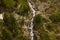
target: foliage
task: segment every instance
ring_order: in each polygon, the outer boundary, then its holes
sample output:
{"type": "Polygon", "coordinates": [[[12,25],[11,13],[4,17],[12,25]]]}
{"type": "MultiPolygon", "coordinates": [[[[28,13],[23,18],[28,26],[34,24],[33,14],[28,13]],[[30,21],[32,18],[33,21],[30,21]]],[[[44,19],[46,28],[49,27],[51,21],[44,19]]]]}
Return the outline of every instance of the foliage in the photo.
{"type": "Polygon", "coordinates": [[[0,27],[3,23],[3,20],[0,19],[0,27]]]}
{"type": "Polygon", "coordinates": [[[18,4],[22,3],[26,3],[28,1],[26,0],[17,0],[18,4]]]}
{"type": "Polygon", "coordinates": [[[52,14],[50,17],[50,18],[52,21],[52,22],[56,23],[60,22],[60,13],[55,13],[57,14],[52,14]]]}
{"type": "Polygon", "coordinates": [[[42,18],[40,14],[39,14],[35,16],[34,19],[34,24],[36,24],[36,25],[41,23],[42,22],[42,18]]]}
{"type": "Polygon", "coordinates": [[[54,32],[47,32],[43,31],[40,36],[41,38],[41,40],[56,40],[56,36],[54,32]]]}
{"type": "Polygon", "coordinates": [[[20,8],[18,10],[18,14],[23,15],[27,15],[29,10],[29,8],[27,0],[18,0],[19,5],[20,3],[20,8]]]}
{"type": "MultiPolygon", "coordinates": [[[[14,14],[5,12],[3,17],[4,25],[2,29],[2,35],[3,35],[1,39],[4,40],[28,40],[28,38],[26,37],[24,37],[23,33],[24,35],[22,27],[20,27],[13,15],[14,14]]],[[[23,22],[23,18],[21,21],[23,22]]]]}
{"type": "Polygon", "coordinates": [[[12,14],[4,13],[4,18],[3,16],[4,20],[3,18],[4,22],[4,24],[10,27],[7,27],[12,31],[12,30],[17,28],[17,24],[16,20],[12,14]],[[10,28],[11,28],[12,29],[10,29],[10,28]]]}
{"type": "Polygon", "coordinates": [[[41,40],[50,40],[48,33],[47,33],[43,31],[40,36],[41,38],[41,40]]]}
{"type": "Polygon", "coordinates": [[[42,16],[39,14],[35,16],[33,20],[34,26],[35,31],[37,29],[38,30],[42,29],[42,16]]]}
{"type": "MultiPolygon", "coordinates": [[[[49,24],[47,23],[48,21],[44,22],[44,20],[41,15],[39,14],[34,17],[33,22],[34,23],[34,27],[33,30],[35,35],[34,36],[35,37],[34,40],[59,40],[59,39],[56,39],[56,33],[60,32],[58,30],[59,30],[59,27],[57,27],[57,26],[60,26],[58,25],[56,26],[55,23],[60,23],[60,13],[55,13],[55,14],[52,13],[57,12],[56,9],[59,10],[58,7],[60,7],[59,4],[60,3],[60,0],[32,0],[32,4],[35,6],[35,4],[38,6],[40,6],[38,1],[40,1],[40,3],[42,3],[43,5],[41,5],[42,7],[47,5],[44,4],[44,3],[49,4],[48,6],[50,7],[46,9],[46,12],[47,12],[47,16],[48,14],[51,14],[51,16],[49,15],[49,17],[51,19],[52,23],[50,23],[49,24]],[[47,26],[46,25],[44,26],[44,24],[43,23],[46,23],[47,24],[47,26]],[[35,3],[35,2],[38,2],[38,3],[35,3]],[[43,28],[46,27],[46,29],[43,28]],[[34,2],[34,3],[33,3],[34,2]],[[57,32],[56,31],[57,31],[57,32]],[[55,32],[56,32],[56,33],[55,32]]],[[[24,35],[25,29],[23,30],[22,26],[24,25],[24,22],[25,22],[24,18],[21,19],[20,21],[16,21],[15,17],[15,18],[13,13],[8,13],[6,12],[4,13],[4,15],[3,15],[3,20],[0,20],[0,40],[29,40],[29,38],[28,38],[24,35]],[[19,22],[17,23],[17,22],[19,22]],[[20,23],[18,24],[18,23],[20,23]]],[[[0,0],[0,7],[1,9],[0,10],[5,11],[8,10],[9,12],[14,10],[14,12],[17,12],[17,14],[24,16],[24,17],[28,15],[28,11],[30,11],[29,5],[28,4],[27,0],[0,0]],[[19,5],[21,6],[19,7],[19,5]],[[17,7],[15,8],[15,6],[17,7]],[[12,9],[14,9],[12,10],[12,9]],[[15,9],[17,9],[15,10],[15,9]]],[[[38,9],[37,11],[39,11],[38,9]]],[[[59,36],[57,38],[59,38],[59,36]]],[[[38,8],[38,7],[37,7],[38,8]]],[[[45,13],[45,12],[44,12],[45,13]]],[[[29,21],[30,22],[30,21],[29,21]]]]}
{"type": "Polygon", "coordinates": [[[14,7],[15,3],[15,1],[13,0],[2,0],[4,5],[6,5],[6,7],[14,7]]]}
{"type": "Polygon", "coordinates": [[[13,37],[15,37],[18,33],[18,27],[19,27],[17,22],[16,21],[16,20],[12,14],[4,13],[4,17],[3,18],[4,24],[9,31],[13,33],[13,37]]]}
{"type": "Polygon", "coordinates": [[[5,27],[2,31],[2,38],[0,39],[5,40],[12,40],[13,36],[12,38],[12,32],[11,32],[6,28],[5,27]]]}
{"type": "Polygon", "coordinates": [[[19,23],[21,26],[24,25],[25,20],[23,19],[25,18],[22,18],[19,23]]]}
{"type": "Polygon", "coordinates": [[[46,26],[47,30],[51,31],[55,31],[54,30],[56,26],[56,25],[52,23],[48,23],[50,24],[46,24],[48,25],[46,26]]]}

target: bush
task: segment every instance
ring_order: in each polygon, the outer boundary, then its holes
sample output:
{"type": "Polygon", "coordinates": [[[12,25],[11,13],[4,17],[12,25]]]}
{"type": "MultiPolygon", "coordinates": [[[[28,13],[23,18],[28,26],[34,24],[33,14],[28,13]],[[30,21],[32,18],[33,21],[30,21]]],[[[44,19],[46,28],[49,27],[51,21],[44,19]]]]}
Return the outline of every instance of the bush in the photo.
{"type": "Polygon", "coordinates": [[[5,13],[4,14],[3,18],[4,24],[8,29],[9,30],[15,35],[17,35],[18,31],[18,27],[19,27],[18,23],[17,23],[15,18],[14,18],[13,14],[5,13]]]}
{"type": "Polygon", "coordinates": [[[34,26],[35,31],[37,28],[38,30],[42,29],[42,16],[39,14],[35,16],[33,20],[34,26]]]}
{"type": "Polygon", "coordinates": [[[24,23],[25,21],[23,17],[19,22],[19,23],[21,26],[25,24],[24,23]]]}
{"type": "Polygon", "coordinates": [[[6,7],[10,7],[8,8],[13,7],[14,7],[15,3],[15,1],[13,0],[2,0],[4,5],[6,5],[6,7]]]}
{"type": "Polygon", "coordinates": [[[23,15],[27,15],[28,14],[29,8],[27,0],[18,0],[19,4],[21,4],[20,8],[18,10],[18,14],[23,15]]]}
{"type": "MultiPolygon", "coordinates": [[[[22,27],[20,27],[20,25],[17,22],[16,19],[14,17],[13,14],[10,13],[4,13],[3,20],[4,21],[4,27],[2,31],[2,35],[4,36],[1,38],[2,39],[4,40],[5,39],[5,40],[14,40],[14,39],[17,40],[18,39],[18,40],[28,40],[28,38],[27,37],[24,37],[24,33],[23,33],[23,30],[22,27]],[[27,39],[24,38],[27,38],[27,39]]],[[[23,22],[24,19],[21,20],[23,22]]]]}
{"type": "Polygon", "coordinates": [[[0,39],[5,40],[12,40],[13,36],[12,37],[12,32],[11,32],[6,28],[5,27],[2,31],[2,38],[0,39]]]}
{"type": "Polygon", "coordinates": [[[50,24],[47,24],[46,28],[48,29],[46,30],[52,31],[56,30],[55,27],[56,29],[56,25],[52,23],[48,23],[50,24]]]}
{"type": "Polygon", "coordinates": [[[60,22],[60,13],[55,13],[57,14],[52,14],[50,17],[50,18],[52,21],[52,22],[56,23],[60,22]]]}
{"type": "Polygon", "coordinates": [[[36,24],[37,25],[41,23],[42,22],[42,18],[40,14],[36,15],[34,18],[34,22],[33,20],[34,24],[36,24]]]}
{"type": "Polygon", "coordinates": [[[3,20],[0,19],[0,27],[3,23],[3,20]]]}
{"type": "Polygon", "coordinates": [[[57,40],[56,37],[55,33],[53,32],[48,32],[50,33],[43,31],[40,36],[42,38],[39,40],[57,40]]]}

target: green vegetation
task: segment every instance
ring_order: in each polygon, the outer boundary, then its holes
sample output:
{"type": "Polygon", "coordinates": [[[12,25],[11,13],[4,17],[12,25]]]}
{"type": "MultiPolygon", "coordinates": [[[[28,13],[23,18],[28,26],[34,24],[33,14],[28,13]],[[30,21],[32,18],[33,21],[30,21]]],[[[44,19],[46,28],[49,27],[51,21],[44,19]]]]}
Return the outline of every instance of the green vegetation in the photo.
{"type": "Polygon", "coordinates": [[[2,0],[5,6],[6,4],[6,7],[11,7],[9,8],[14,7],[15,3],[15,1],[13,0],[2,0]]]}
{"type": "MultiPolygon", "coordinates": [[[[11,37],[15,37],[18,33],[18,27],[19,27],[17,22],[16,21],[16,20],[12,14],[8,13],[4,13],[4,18],[3,16],[4,25],[7,27],[4,27],[8,29],[5,29],[5,30],[9,32],[10,30],[11,33],[12,31],[13,36],[11,37]],[[9,31],[8,31],[8,30],[9,30],[9,31]]],[[[6,36],[8,36],[7,34],[6,36]]],[[[4,34],[3,33],[3,35],[4,35],[4,34]]]]}
{"type": "Polygon", "coordinates": [[[34,24],[36,24],[36,25],[41,23],[42,21],[42,16],[39,14],[35,16],[34,19],[34,24]]]}
{"type": "Polygon", "coordinates": [[[23,15],[23,16],[28,14],[29,8],[27,0],[18,0],[19,5],[20,3],[20,8],[18,10],[18,14],[23,15]]]}
{"type": "Polygon", "coordinates": [[[40,36],[41,38],[41,40],[57,40],[56,37],[55,33],[53,32],[48,32],[50,33],[43,31],[40,36]]]}
{"type": "Polygon", "coordinates": [[[33,26],[34,24],[33,30],[34,36],[34,40],[60,40],[60,11],[59,13],[60,9],[59,10],[60,6],[60,4],[59,6],[60,0],[0,0],[0,11],[3,15],[3,20],[0,19],[0,40],[30,40],[29,36],[30,38],[30,36],[29,34],[30,30],[28,30],[28,25],[29,25],[31,21],[30,21],[32,17],[33,14],[32,13],[32,11],[31,11],[27,1],[30,1],[34,9],[38,12],[40,12],[42,9],[42,13],[40,14],[35,15],[34,19],[33,17],[33,24],[34,22],[33,26]],[[44,15],[46,15],[46,17],[50,17],[46,19],[41,16],[41,14],[44,15]],[[31,14],[27,14],[30,13],[31,13],[31,14]],[[41,3],[42,5],[40,5],[41,3]],[[39,7],[41,6],[41,8],[39,7]],[[15,15],[16,13],[16,17],[15,15]]]}
{"type": "Polygon", "coordinates": [[[0,19],[0,27],[3,23],[3,20],[0,19]]]}
{"type": "Polygon", "coordinates": [[[0,32],[1,32],[0,37],[1,40],[28,40],[28,38],[24,36],[23,30],[21,26],[19,26],[19,25],[13,15],[13,14],[5,12],[3,18],[3,25],[0,32]],[[1,37],[1,35],[2,35],[2,36],[1,37]]]}
{"type": "Polygon", "coordinates": [[[33,21],[35,26],[34,29],[38,29],[37,30],[41,28],[42,28],[42,16],[39,14],[34,17],[34,21],[33,21]]]}
{"type": "Polygon", "coordinates": [[[56,26],[56,25],[52,23],[48,23],[50,24],[47,24],[46,29],[47,27],[47,30],[51,31],[55,31],[56,29],[55,30],[56,26]]]}
{"type": "Polygon", "coordinates": [[[10,31],[6,28],[5,27],[2,31],[2,36],[1,40],[12,40],[12,32],[10,31]]]}
{"type": "Polygon", "coordinates": [[[12,14],[4,13],[4,17],[3,21],[4,19],[4,23],[6,26],[10,26],[8,27],[11,31],[14,29],[16,29],[16,31],[18,26],[16,20],[12,14]],[[11,28],[12,29],[10,29],[10,28],[11,28]]]}
{"type": "Polygon", "coordinates": [[[56,25],[52,23],[50,23],[44,26],[44,24],[43,24],[44,22],[43,22],[43,17],[39,14],[34,17],[34,31],[37,31],[37,32],[34,32],[35,35],[34,40],[36,38],[36,40],[40,39],[39,40],[58,40],[56,39],[56,34],[55,34],[55,31],[56,31],[56,25]],[[38,35],[37,35],[38,34],[38,35]],[[37,36],[38,36],[38,37],[37,36]]]}
{"type": "Polygon", "coordinates": [[[28,11],[30,10],[27,0],[0,0],[0,4],[4,10],[10,11],[14,11],[12,10],[16,9],[17,14],[22,15],[28,15],[28,11]],[[20,4],[20,8],[19,6],[20,4]],[[18,7],[18,8],[17,9],[17,7],[18,7]]]}
{"type": "Polygon", "coordinates": [[[25,20],[23,19],[25,18],[22,18],[19,23],[21,26],[24,25],[25,20]]]}
{"type": "Polygon", "coordinates": [[[52,22],[56,23],[60,22],[60,13],[55,13],[57,14],[52,14],[50,17],[50,18],[52,21],[52,22]]]}

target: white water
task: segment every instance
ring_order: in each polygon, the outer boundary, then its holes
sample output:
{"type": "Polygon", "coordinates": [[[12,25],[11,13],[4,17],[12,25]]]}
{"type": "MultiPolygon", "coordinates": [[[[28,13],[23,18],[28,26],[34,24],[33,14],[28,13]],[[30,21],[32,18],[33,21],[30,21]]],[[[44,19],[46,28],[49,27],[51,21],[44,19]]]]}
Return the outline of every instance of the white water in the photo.
{"type": "Polygon", "coordinates": [[[30,2],[28,2],[29,5],[32,11],[33,15],[33,16],[31,20],[30,28],[29,29],[31,30],[30,35],[30,39],[33,40],[34,40],[33,36],[34,38],[33,28],[34,24],[33,26],[33,19],[35,15],[35,11],[36,12],[33,8],[30,2]]]}
{"type": "Polygon", "coordinates": [[[1,13],[0,15],[0,19],[3,19],[3,15],[1,13]]]}

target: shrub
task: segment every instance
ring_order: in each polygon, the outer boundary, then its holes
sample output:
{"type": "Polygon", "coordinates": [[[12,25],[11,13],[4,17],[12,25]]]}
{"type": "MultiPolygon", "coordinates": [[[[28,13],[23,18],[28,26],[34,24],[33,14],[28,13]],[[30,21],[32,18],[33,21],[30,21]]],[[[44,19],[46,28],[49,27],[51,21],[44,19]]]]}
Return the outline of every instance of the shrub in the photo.
{"type": "Polygon", "coordinates": [[[18,32],[18,28],[19,26],[17,22],[16,21],[16,20],[13,15],[8,13],[4,13],[3,22],[4,20],[4,25],[7,26],[8,30],[10,30],[15,36],[18,32]]]}
{"type": "Polygon", "coordinates": [[[27,15],[29,10],[29,8],[27,0],[18,0],[19,4],[21,5],[19,9],[18,10],[18,14],[23,15],[27,15]]]}
{"type": "Polygon", "coordinates": [[[22,18],[19,23],[21,26],[24,25],[25,20],[23,19],[25,18],[22,18]]]}
{"type": "Polygon", "coordinates": [[[46,30],[52,31],[56,30],[55,27],[56,29],[56,25],[52,23],[48,23],[50,24],[47,24],[46,28],[48,29],[46,30]]]}
{"type": "MultiPolygon", "coordinates": [[[[23,33],[24,35],[22,27],[20,27],[20,26],[17,22],[13,15],[14,14],[8,13],[4,13],[3,19],[4,23],[4,30],[3,28],[2,33],[3,37],[1,39],[5,40],[3,39],[10,40],[15,40],[13,39],[18,40],[16,39],[21,40],[29,40],[24,38],[27,38],[25,37],[24,37],[23,33]]],[[[24,21],[22,20],[21,20],[22,22],[24,21]]]]}
{"type": "Polygon", "coordinates": [[[60,22],[60,13],[55,13],[57,14],[52,14],[50,17],[50,18],[52,21],[52,22],[56,23],[60,22]]]}
{"type": "Polygon", "coordinates": [[[34,22],[33,20],[34,24],[36,24],[37,25],[41,23],[42,22],[42,18],[40,14],[36,15],[34,18],[34,22]]]}
{"type": "Polygon", "coordinates": [[[35,31],[37,28],[38,30],[42,29],[42,18],[40,14],[39,14],[35,16],[33,20],[34,26],[35,31]]]}
{"type": "Polygon", "coordinates": [[[2,0],[4,5],[6,5],[6,7],[14,7],[15,3],[15,1],[13,0],[2,0]]]}

